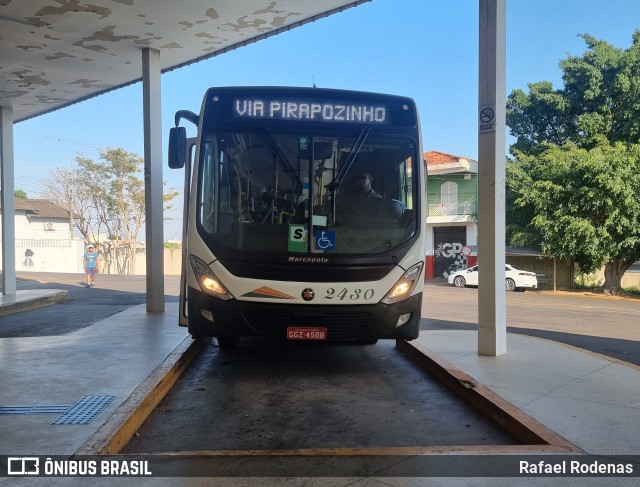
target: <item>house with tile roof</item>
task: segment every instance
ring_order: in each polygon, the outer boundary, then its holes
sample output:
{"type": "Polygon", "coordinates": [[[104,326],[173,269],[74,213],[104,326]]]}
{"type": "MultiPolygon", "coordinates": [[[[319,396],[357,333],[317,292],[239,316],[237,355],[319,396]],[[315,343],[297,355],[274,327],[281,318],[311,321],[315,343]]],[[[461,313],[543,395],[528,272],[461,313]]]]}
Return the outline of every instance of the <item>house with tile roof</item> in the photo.
{"type": "MultiPolygon", "coordinates": [[[[84,243],[82,239],[73,237],[73,222],[70,217],[69,210],[45,199],[27,199],[15,198],[16,270],[21,271],[56,272],[82,272],[82,257],[84,250],[84,243]]],[[[2,222],[0,217],[0,228],[2,222]]]]}
{"type": "MultiPolygon", "coordinates": [[[[426,279],[446,278],[454,269],[470,267],[478,263],[477,240],[478,162],[472,159],[436,151],[424,152],[424,159],[428,170],[427,197],[428,208],[427,225],[426,279]]],[[[506,247],[506,261],[518,268],[534,271],[538,274],[540,284],[546,283],[549,288],[553,279],[559,288],[570,288],[572,284],[573,267],[571,261],[554,259],[542,256],[539,252],[528,249],[519,249],[506,247]]]]}
{"type": "Polygon", "coordinates": [[[477,186],[478,162],[472,159],[437,151],[428,151],[423,155],[427,168],[428,179],[427,186],[427,240],[426,279],[447,277],[455,268],[466,268],[477,263],[477,212],[478,190],[477,186]]]}
{"type": "MultiPolygon", "coordinates": [[[[425,278],[430,279],[447,277],[454,268],[467,268],[477,264],[477,241],[478,161],[472,159],[437,151],[428,151],[423,154],[428,173],[427,192],[427,249],[425,278]]],[[[540,287],[550,289],[572,289],[575,270],[573,261],[568,259],[556,259],[542,255],[537,251],[525,248],[506,247],[506,262],[518,268],[536,272],[540,287]]],[[[623,287],[637,287],[640,282],[640,262],[632,266],[623,277],[623,287]]],[[[601,283],[604,278],[601,270],[597,275],[601,283]]]]}

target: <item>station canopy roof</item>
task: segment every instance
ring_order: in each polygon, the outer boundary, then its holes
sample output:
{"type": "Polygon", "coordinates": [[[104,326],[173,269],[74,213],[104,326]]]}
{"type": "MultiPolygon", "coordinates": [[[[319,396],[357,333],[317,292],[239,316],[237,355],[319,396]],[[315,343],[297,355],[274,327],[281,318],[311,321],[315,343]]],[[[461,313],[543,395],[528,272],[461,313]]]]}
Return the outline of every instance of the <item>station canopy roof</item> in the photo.
{"type": "Polygon", "coordinates": [[[12,106],[14,122],[19,122],[139,81],[142,77],[141,51],[145,48],[159,49],[162,72],[169,71],[228,51],[363,3],[370,0],[154,0],[0,0],[0,106],[12,106]]]}

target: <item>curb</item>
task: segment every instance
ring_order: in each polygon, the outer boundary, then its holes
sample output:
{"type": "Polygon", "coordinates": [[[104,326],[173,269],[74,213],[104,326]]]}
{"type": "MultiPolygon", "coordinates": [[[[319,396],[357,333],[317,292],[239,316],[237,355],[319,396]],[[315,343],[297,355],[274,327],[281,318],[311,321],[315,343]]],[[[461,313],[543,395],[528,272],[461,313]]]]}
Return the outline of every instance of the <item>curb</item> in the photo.
{"type": "Polygon", "coordinates": [[[403,340],[396,340],[396,349],[431,375],[446,388],[480,413],[501,427],[519,441],[535,450],[543,446],[549,447],[551,451],[569,453],[581,453],[581,449],[540,423],[506,400],[478,382],[472,377],[463,372],[419,343],[408,342],[403,340]]]}
{"type": "Polygon", "coordinates": [[[118,454],[127,444],[199,353],[206,342],[202,340],[195,340],[188,336],[173,351],[131,394],[116,410],[112,415],[73,455],[109,455],[118,454]]]}
{"type": "MultiPolygon", "coordinates": [[[[523,412],[518,408],[426,348],[418,343],[396,340],[396,349],[431,375],[447,389],[455,394],[464,402],[504,429],[523,445],[510,448],[521,454],[536,452],[555,453],[582,453],[581,449],[523,412]]],[[[206,342],[186,337],[172,352],[132,393],[116,410],[111,416],[73,455],[112,455],[119,454],[201,351],[206,342]]],[[[504,451],[504,446],[491,446],[485,449],[487,453],[504,451]]],[[[279,455],[285,452],[277,451],[279,455]]]]}
{"type": "MultiPolygon", "coordinates": [[[[28,291],[22,291],[18,290],[14,301],[9,303],[0,302],[0,317],[24,311],[36,309],[48,306],[54,304],[64,302],[69,300],[69,292],[65,290],[51,290],[50,294],[33,298],[29,298],[19,299],[19,296],[28,293],[28,291]]],[[[8,298],[5,294],[4,301],[8,298]]]]}

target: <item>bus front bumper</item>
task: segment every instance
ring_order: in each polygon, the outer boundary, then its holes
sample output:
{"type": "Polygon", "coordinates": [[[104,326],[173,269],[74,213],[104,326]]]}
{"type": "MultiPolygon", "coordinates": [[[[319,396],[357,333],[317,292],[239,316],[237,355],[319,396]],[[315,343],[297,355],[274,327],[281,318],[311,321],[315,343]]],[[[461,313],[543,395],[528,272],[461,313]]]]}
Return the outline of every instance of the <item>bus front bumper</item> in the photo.
{"type": "Polygon", "coordinates": [[[216,299],[189,286],[188,291],[188,332],[195,337],[227,337],[256,336],[286,339],[288,327],[326,327],[328,340],[355,340],[367,341],[377,339],[402,339],[411,340],[417,338],[419,333],[422,293],[410,297],[402,301],[388,305],[380,303],[372,305],[296,305],[216,299]]]}

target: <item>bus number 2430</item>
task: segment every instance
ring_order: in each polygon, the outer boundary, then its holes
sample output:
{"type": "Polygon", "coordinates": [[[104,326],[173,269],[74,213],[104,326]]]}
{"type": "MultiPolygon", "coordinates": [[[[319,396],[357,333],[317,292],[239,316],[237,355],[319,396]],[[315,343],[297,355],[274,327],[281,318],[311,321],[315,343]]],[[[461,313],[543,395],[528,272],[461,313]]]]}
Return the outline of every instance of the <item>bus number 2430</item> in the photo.
{"type": "Polygon", "coordinates": [[[368,289],[364,290],[356,288],[357,289],[352,289],[344,288],[339,291],[333,288],[328,288],[326,294],[323,299],[330,300],[334,298],[341,301],[346,299],[355,301],[363,298],[366,300],[370,300],[374,295],[374,289],[368,289]]]}

